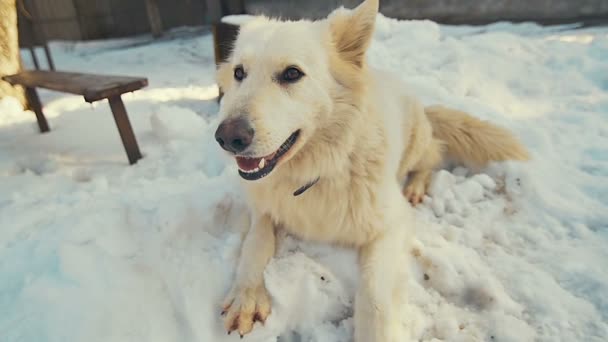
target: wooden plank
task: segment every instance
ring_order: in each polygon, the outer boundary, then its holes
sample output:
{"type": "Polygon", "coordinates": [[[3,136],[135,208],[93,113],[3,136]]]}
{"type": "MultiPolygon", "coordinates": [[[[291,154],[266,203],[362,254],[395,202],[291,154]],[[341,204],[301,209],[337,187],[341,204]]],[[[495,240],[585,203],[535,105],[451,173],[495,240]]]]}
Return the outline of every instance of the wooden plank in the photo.
{"type": "Polygon", "coordinates": [[[25,6],[36,19],[43,21],[47,19],[53,20],[62,19],[76,19],[76,10],[74,6],[73,0],[23,0],[25,6]]]}
{"type": "Polygon", "coordinates": [[[39,62],[35,51],[35,47],[29,47],[30,54],[36,70],[39,70],[40,68],[39,62]]]}
{"type": "Polygon", "coordinates": [[[223,13],[222,14],[223,16],[237,14],[244,14],[246,13],[245,8],[245,1],[243,0],[222,0],[223,13]]]}
{"type": "Polygon", "coordinates": [[[134,134],[124,105],[120,96],[113,96],[109,98],[109,103],[124,147],[128,157],[129,162],[131,165],[136,163],[142,156],[140,151],[134,134]]]}
{"type": "Polygon", "coordinates": [[[157,1],[155,0],[146,0],[146,7],[148,15],[151,30],[154,37],[160,37],[162,33],[162,22],[157,1]]]}
{"type": "Polygon", "coordinates": [[[39,87],[57,91],[65,92],[84,96],[86,102],[92,102],[140,89],[148,85],[147,79],[138,77],[115,76],[64,72],[36,71],[25,71],[18,74],[3,77],[4,80],[14,85],[22,85],[28,87],[39,87]]]}
{"type": "MultiPolygon", "coordinates": [[[[38,33],[39,31],[47,39],[71,40],[74,41],[82,40],[83,37],[77,18],[70,18],[63,20],[49,20],[51,19],[41,20],[35,25],[39,27],[38,33]]],[[[41,35],[37,39],[37,46],[43,43],[41,35]]]]}
{"type": "Polygon", "coordinates": [[[75,8],[77,15],[81,17],[100,16],[105,16],[110,14],[111,10],[111,5],[110,1],[104,0],[71,0],[75,8]]]}
{"type": "Polygon", "coordinates": [[[111,0],[112,18],[113,24],[111,36],[128,36],[149,33],[150,31],[146,7],[145,3],[142,1],[111,0]]]}
{"type": "Polygon", "coordinates": [[[159,11],[162,15],[162,24],[165,29],[182,26],[199,26],[207,23],[205,16],[206,8],[203,0],[155,0],[157,4],[159,11]]]}
{"type": "Polygon", "coordinates": [[[105,0],[73,0],[75,9],[77,14],[77,20],[83,40],[107,38],[113,27],[113,19],[111,13],[110,3],[105,0]]]}
{"type": "Polygon", "coordinates": [[[54,72],[55,68],[51,53],[49,48],[48,43],[44,42],[43,47],[47,61],[47,64],[50,70],[54,72]]]}
{"type": "Polygon", "coordinates": [[[207,14],[208,21],[212,23],[219,22],[222,16],[222,10],[220,1],[216,0],[206,0],[207,14]]]}
{"type": "Polygon", "coordinates": [[[36,116],[39,127],[41,133],[49,132],[50,130],[48,123],[43,113],[41,103],[39,97],[35,88],[27,87],[25,88],[28,101],[31,108],[34,112],[36,116]]]}

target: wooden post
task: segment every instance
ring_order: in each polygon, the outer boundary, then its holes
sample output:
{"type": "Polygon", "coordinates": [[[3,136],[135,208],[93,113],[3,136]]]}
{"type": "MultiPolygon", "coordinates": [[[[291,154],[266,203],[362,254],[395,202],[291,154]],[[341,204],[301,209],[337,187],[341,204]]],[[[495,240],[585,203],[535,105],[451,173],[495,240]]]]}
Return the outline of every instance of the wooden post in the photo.
{"type": "Polygon", "coordinates": [[[162,33],[162,22],[158,6],[157,0],[146,0],[146,6],[148,18],[152,33],[155,38],[160,37],[162,33]]]}
{"type": "Polygon", "coordinates": [[[136,163],[142,156],[140,151],[127,114],[124,104],[120,96],[110,96],[108,99],[116,124],[124,147],[128,157],[129,162],[131,165],[136,163]]]}
{"type": "Polygon", "coordinates": [[[222,13],[221,0],[220,1],[216,0],[206,0],[207,10],[207,19],[209,23],[213,23],[217,22],[221,19],[222,15],[222,13]]]}
{"type": "Polygon", "coordinates": [[[45,41],[43,42],[43,46],[47,60],[47,63],[50,70],[54,71],[55,69],[54,63],[52,58],[51,55],[50,49],[49,48],[45,38],[45,41]]]}
{"type": "Polygon", "coordinates": [[[38,60],[35,50],[35,46],[31,46],[27,49],[29,49],[32,60],[34,64],[34,66],[36,70],[40,70],[40,66],[38,60]]]}
{"type": "Polygon", "coordinates": [[[244,0],[222,0],[223,10],[223,16],[227,15],[236,14],[244,14],[245,12],[244,0]]]}
{"type": "Polygon", "coordinates": [[[41,101],[40,103],[39,97],[35,88],[26,87],[26,96],[29,106],[35,112],[40,131],[42,133],[49,132],[50,130],[46,119],[43,113],[42,108],[41,101]]]}
{"type": "Polygon", "coordinates": [[[48,44],[45,31],[41,28],[41,24],[38,22],[40,17],[39,18],[38,8],[36,3],[30,3],[29,7],[31,12],[29,18],[26,17],[27,21],[26,27],[30,33],[32,42],[32,46],[29,48],[36,70],[41,70],[35,51],[36,45],[39,44],[43,47],[49,69],[54,71],[55,67],[48,44]]]}

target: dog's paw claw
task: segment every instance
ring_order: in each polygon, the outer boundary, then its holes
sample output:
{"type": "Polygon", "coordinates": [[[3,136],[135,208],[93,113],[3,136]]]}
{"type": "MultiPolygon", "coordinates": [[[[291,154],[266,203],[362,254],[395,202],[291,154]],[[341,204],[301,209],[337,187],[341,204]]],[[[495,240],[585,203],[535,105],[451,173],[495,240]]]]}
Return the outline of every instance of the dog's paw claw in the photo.
{"type": "Polygon", "coordinates": [[[265,319],[262,318],[260,314],[261,313],[256,312],[253,319],[254,322],[259,322],[263,325],[265,325],[265,319]]]}
{"type": "Polygon", "coordinates": [[[270,313],[271,306],[269,296],[265,288],[262,286],[255,288],[250,288],[233,290],[225,302],[224,309],[224,325],[229,334],[233,331],[238,331],[241,338],[251,332],[256,321],[258,321],[263,324],[270,313]]]}
{"type": "Polygon", "coordinates": [[[407,184],[403,190],[403,194],[413,206],[415,206],[423,202],[424,196],[426,192],[426,187],[422,184],[415,183],[411,184],[407,184]]]}

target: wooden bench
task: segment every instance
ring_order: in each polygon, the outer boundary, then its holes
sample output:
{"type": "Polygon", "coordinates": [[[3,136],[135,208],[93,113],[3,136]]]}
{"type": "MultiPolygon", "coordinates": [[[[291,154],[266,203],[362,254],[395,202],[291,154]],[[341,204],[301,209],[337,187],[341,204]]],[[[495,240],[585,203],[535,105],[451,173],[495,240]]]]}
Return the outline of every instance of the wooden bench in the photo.
{"type": "Polygon", "coordinates": [[[118,130],[130,164],[134,164],[142,157],[125,108],[120,95],[128,92],[132,92],[147,86],[149,81],[145,78],[100,75],[66,72],[46,71],[25,71],[17,74],[2,77],[3,80],[13,85],[20,85],[25,87],[27,99],[36,115],[39,127],[42,133],[50,131],[49,126],[42,110],[42,106],[36,88],[43,88],[56,91],[75,94],[83,96],[85,101],[91,103],[104,99],[108,99],[118,130]]]}

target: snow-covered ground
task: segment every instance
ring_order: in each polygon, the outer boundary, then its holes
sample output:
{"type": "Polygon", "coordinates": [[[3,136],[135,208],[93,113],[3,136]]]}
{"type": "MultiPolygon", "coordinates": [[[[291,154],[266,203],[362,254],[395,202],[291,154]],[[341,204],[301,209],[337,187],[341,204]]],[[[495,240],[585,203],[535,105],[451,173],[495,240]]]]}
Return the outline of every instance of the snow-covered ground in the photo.
{"type": "MultiPolygon", "coordinates": [[[[53,132],[39,135],[32,112],[23,112],[14,99],[0,100],[0,341],[163,341],[237,341],[239,336],[227,336],[222,328],[219,305],[230,285],[248,216],[233,163],[220,152],[213,139],[217,109],[211,36],[202,34],[147,44],[132,40],[80,43],[54,42],[51,46],[58,69],[149,77],[150,86],[124,98],[145,159],[129,167],[107,103],[90,106],[77,96],[40,91],[53,132]]],[[[396,21],[380,17],[370,56],[371,62],[404,77],[427,104],[440,103],[463,109],[512,129],[530,149],[534,158],[530,163],[493,165],[482,175],[470,175],[462,168],[436,174],[431,197],[417,209],[417,237],[409,270],[409,323],[414,341],[608,341],[608,28],[539,27],[531,24],[501,24],[479,27],[448,27],[425,21],[396,21]]],[[[354,252],[302,242],[285,235],[279,254],[267,268],[266,281],[273,300],[273,313],[264,327],[258,326],[245,341],[350,341],[352,337],[352,298],[357,276],[354,252]]]]}

